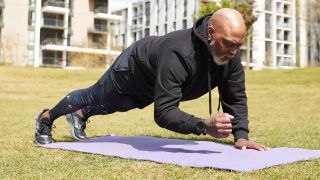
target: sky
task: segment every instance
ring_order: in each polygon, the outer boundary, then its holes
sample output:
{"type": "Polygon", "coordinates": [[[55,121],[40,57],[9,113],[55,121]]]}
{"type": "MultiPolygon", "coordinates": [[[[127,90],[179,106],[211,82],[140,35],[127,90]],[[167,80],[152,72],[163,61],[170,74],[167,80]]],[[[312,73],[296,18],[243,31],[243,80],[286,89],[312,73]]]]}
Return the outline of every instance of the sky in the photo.
{"type": "Polygon", "coordinates": [[[136,0],[109,0],[111,1],[110,4],[110,8],[111,10],[115,9],[119,9],[118,8],[123,6],[128,3],[138,1],[136,0]]]}

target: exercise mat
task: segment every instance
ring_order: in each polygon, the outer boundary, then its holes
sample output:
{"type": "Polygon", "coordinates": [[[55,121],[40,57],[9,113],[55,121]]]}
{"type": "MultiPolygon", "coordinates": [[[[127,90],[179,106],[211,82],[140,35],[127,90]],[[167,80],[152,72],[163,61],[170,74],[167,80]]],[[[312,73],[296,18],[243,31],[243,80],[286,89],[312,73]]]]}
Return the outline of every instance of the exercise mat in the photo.
{"type": "Polygon", "coordinates": [[[56,148],[61,149],[101,155],[140,160],[146,160],[161,163],[175,164],[181,166],[186,166],[203,168],[205,167],[229,170],[245,172],[266,168],[277,165],[291,163],[302,160],[308,160],[318,158],[320,158],[320,150],[309,150],[298,148],[287,148],[283,147],[279,148],[275,148],[265,151],[258,151],[249,149],[243,150],[235,149],[233,145],[217,143],[209,141],[201,141],[174,139],[161,138],[141,136],[105,136],[74,142],[58,142],[46,145],[42,147],[51,148],[56,148]]]}

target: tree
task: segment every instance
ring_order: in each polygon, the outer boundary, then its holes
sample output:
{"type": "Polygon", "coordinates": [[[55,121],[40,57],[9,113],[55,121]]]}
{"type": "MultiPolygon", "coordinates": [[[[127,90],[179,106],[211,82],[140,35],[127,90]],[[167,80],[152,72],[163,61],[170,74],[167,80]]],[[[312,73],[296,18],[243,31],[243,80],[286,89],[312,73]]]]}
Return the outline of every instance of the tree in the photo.
{"type": "Polygon", "coordinates": [[[252,5],[256,2],[253,0],[237,0],[239,1],[233,0],[221,0],[220,2],[216,2],[202,3],[200,6],[200,8],[196,16],[195,17],[196,19],[203,16],[213,13],[222,8],[232,8],[238,10],[242,15],[245,21],[245,23],[247,27],[248,30],[257,19],[257,17],[253,15],[253,10],[254,6],[252,5]]]}
{"type": "Polygon", "coordinates": [[[242,15],[244,19],[247,29],[247,35],[245,41],[247,51],[246,66],[247,70],[249,68],[250,60],[250,50],[252,38],[251,39],[252,30],[251,28],[253,23],[257,20],[257,18],[253,13],[253,11],[255,0],[237,0],[239,1],[233,0],[221,0],[220,2],[216,2],[202,3],[198,12],[194,19],[198,19],[198,18],[215,12],[220,9],[225,8],[232,8],[238,10],[242,15]]]}

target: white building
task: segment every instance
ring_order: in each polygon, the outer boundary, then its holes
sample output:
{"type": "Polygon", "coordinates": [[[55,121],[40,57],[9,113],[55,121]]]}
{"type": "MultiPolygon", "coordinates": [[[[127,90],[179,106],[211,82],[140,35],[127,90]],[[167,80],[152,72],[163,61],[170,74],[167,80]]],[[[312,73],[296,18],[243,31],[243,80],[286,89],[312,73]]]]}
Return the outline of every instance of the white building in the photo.
{"type": "Polygon", "coordinates": [[[258,20],[254,23],[253,28],[252,53],[251,62],[253,67],[258,68],[262,68],[266,67],[270,68],[285,67],[296,67],[296,17],[295,0],[262,0],[260,1],[256,1],[255,11],[258,12],[258,20]]]}
{"type": "Polygon", "coordinates": [[[48,66],[65,67],[71,58],[70,54],[100,54],[103,59],[109,56],[117,56],[121,51],[112,50],[111,46],[112,32],[110,28],[112,22],[122,19],[120,16],[112,15],[109,9],[109,0],[0,0],[0,34],[1,39],[0,62],[5,63],[9,63],[17,65],[30,65],[35,67],[44,66],[48,66]]]}
{"type": "MultiPolygon", "coordinates": [[[[303,67],[308,66],[307,53],[308,55],[307,42],[298,43],[299,47],[297,48],[296,31],[297,33],[296,20],[296,0],[258,0],[255,5],[254,11],[258,16],[258,20],[253,24],[251,43],[241,47],[242,61],[245,66],[248,61],[250,67],[255,69],[270,68],[284,68],[300,66],[303,67]],[[295,49],[299,49],[299,64],[297,61],[295,49]]],[[[175,30],[190,28],[193,26],[193,16],[198,10],[200,6],[200,2],[207,2],[209,1],[189,0],[142,0],[136,3],[132,3],[125,7],[114,11],[114,13],[124,18],[116,24],[116,40],[115,44],[124,44],[124,48],[128,46],[133,42],[143,37],[150,35],[163,35],[175,30]]],[[[306,27],[302,21],[306,21],[300,18],[299,29],[299,36],[301,41],[306,41],[306,27]]],[[[306,11],[303,0],[298,0],[301,4],[299,11],[306,11]]]]}
{"type": "Polygon", "coordinates": [[[193,26],[193,17],[197,12],[200,6],[200,2],[210,2],[210,0],[142,0],[135,3],[131,3],[127,6],[123,8],[114,11],[113,13],[123,17],[123,19],[116,24],[115,29],[117,36],[115,44],[123,44],[126,48],[133,42],[146,36],[153,35],[160,36],[176,30],[189,28],[193,26]]]}

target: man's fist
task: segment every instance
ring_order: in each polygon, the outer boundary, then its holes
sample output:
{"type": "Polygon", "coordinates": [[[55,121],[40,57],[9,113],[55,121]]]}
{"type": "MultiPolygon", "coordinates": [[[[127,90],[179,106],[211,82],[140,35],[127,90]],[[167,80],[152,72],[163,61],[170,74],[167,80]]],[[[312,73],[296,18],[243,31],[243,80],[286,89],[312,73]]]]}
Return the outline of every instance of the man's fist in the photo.
{"type": "Polygon", "coordinates": [[[210,117],[205,121],[206,127],[206,133],[216,138],[225,138],[229,136],[232,132],[232,127],[231,120],[235,118],[231,115],[227,113],[220,113],[218,114],[210,117]]]}

